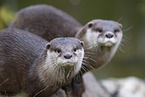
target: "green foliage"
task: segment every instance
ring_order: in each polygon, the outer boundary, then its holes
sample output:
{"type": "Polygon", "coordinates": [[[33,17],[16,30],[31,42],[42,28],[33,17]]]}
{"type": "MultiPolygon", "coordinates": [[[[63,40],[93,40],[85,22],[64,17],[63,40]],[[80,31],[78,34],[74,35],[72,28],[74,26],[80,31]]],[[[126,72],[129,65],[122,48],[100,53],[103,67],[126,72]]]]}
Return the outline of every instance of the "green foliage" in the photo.
{"type": "Polygon", "coordinates": [[[10,10],[7,6],[1,6],[0,9],[0,29],[2,29],[8,27],[9,23],[11,22],[15,15],[15,13],[10,10]]]}

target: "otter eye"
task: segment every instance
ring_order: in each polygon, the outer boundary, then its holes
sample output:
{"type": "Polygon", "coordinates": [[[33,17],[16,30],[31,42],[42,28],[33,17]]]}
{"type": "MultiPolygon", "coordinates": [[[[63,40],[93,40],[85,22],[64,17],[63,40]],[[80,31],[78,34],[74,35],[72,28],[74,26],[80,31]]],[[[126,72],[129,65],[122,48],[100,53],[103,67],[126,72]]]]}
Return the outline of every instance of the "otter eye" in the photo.
{"type": "Polygon", "coordinates": [[[57,49],[54,51],[60,53],[61,51],[61,49],[57,49]]]}
{"type": "Polygon", "coordinates": [[[78,49],[79,48],[74,48],[73,50],[75,53],[78,49]]]}
{"type": "Polygon", "coordinates": [[[120,32],[120,30],[119,29],[115,29],[114,32],[115,33],[120,32]]]}
{"type": "Polygon", "coordinates": [[[103,31],[103,29],[99,28],[98,28],[94,31],[102,33],[103,31]]]}

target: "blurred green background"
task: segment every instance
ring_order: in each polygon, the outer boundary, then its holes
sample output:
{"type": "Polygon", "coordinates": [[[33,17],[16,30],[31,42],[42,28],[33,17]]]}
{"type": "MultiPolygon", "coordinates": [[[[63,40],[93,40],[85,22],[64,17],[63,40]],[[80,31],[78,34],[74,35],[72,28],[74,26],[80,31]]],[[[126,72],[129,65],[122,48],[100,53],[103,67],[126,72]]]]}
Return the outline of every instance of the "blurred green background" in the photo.
{"type": "Polygon", "coordinates": [[[38,4],[45,4],[52,5],[66,12],[72,16],[77,20],[83,25],[87,23],[89,21],[93,19],[99,19],[114,20],[119,22],[124,25],[123,26],[124,37],[123,38],[122,44],[117,52],[115,56],[110,63],[103,67],[97,70],[94,70],[93,72],[97,78],[118,77],[137,76],[135,77],[145,78],[145,0],[0,0],[0,29],[6,28],[11,21],[15,15],[16,12],[21,9],[28,6],[38,4]]]}

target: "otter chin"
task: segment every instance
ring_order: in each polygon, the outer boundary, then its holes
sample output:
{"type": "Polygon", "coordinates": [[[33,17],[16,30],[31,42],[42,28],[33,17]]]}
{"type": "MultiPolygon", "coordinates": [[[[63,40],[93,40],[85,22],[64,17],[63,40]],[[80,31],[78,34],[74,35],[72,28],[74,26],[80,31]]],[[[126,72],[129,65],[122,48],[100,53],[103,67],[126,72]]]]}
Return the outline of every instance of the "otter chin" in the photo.
{"type": "Polygon", "coordinates": [[[103,46],[110,47],[114,45],[112,42],[108,42],[103,44],[105,45],[103,46]]]}
{"type": "Polygon", "coordinates": [[[101,42],[100,45],[104,47],[110,47],[110,48],[116,45],[117,43],[117,42],[114,38],[115,42],[111,40],[105,41],[106,42],[101,42]]]}
{"type": "Polygon", "coordinates": [[[69,67],[76,65],[73,63],[70,62],[66,63],[60,65],[66,67],[67,66],[71,66],[69,67]]]}

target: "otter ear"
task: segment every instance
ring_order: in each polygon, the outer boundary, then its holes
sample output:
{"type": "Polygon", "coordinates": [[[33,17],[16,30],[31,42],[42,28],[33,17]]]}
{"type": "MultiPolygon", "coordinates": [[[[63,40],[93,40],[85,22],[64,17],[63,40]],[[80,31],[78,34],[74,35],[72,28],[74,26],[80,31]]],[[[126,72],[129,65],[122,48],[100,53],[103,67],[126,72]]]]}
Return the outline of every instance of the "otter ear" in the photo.
{"type": "Polygon", "coordinates": [[[124,26],[121,24],[119,24],[119,27],[122,28],[124,26]]]}
{"type": "Polygon", "coordinates": [[[82,48],[84,46],[84,42],[82,41],[80,41],[82,48]]]}
{"type": "Polygon", "coordinates": [[[50,47],[50,43],[46,44],[46,49],[49,49],[50,47]]]}
{"type": "Polygon", "coordinates": [[[88,24],[88,28],[90,28],[94,25],[91,23],[90,23],[88,24]]]}

